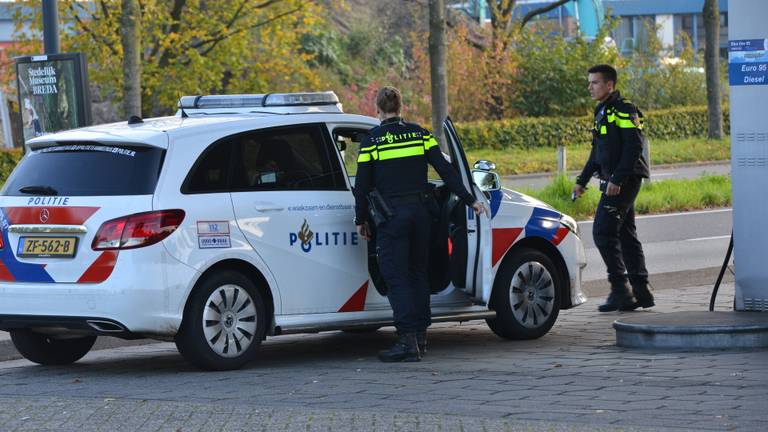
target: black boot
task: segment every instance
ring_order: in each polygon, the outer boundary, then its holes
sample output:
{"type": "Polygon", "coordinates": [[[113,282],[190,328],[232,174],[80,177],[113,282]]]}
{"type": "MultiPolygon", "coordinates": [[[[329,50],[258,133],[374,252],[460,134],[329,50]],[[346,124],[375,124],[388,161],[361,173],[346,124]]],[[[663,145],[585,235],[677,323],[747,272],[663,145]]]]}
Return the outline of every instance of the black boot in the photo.
{"type": "Polygon", "coordinates": [[[426,352],[427,336],[426,329],[425,331],[417,332],[416,334],[416,338],[419,352],[421,356],[425,356],[426,352]]]}
{"type": "Polygon", "coordinates": [[[604,304],[598,306],[598,312],[608,312],[620,310],[632,310],[635,303],[635,301],[631,293],[627,282],[619,283],[621,282],[615,282],[611,284],[611,291],[604,304]]]}
{"type": "Polygon", "coordinates": [[[641,307],[644,308],[649,308],[655,306],[654,298],[646,281],[645,283],[633,284],[632,288],[636,301],[633,308],[634,309],[641,307]]]}
{"type": "Polygon", "coordinates": [[[383,362],[417,362],[421,360],[421,356],[419,351],[415,333],[405,333],[400,335],[399,336],[398,341],[388,350],[380,351],[378,355],[379,360],[383,362]]]}

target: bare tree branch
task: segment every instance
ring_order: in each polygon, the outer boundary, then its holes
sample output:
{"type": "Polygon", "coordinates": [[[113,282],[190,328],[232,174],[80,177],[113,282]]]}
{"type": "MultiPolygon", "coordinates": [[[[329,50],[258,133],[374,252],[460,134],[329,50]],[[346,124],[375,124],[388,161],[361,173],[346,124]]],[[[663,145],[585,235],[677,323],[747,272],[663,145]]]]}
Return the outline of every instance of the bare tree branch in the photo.
{"type": "MultiPolygon", "coordinates": [[[[164,28],[164,34],[168,34],[179,33],[181,26],[181,18],[182,12],[186,4],[186,0],[174,0],[173,6],[170,15],[172,22],[171,26],[164,28]]],[[[159,67],[164,67],[168,65],[172,57],[166,50],[159,56],[158,63],[159,67]]],[[[160,53],[161,47],[160,40],[156,40],[150,56],[156,56],[160,53]]]]}
{"type": "MultiPolygon", "coordinates": [[[[111,54],[116,55],[118,54],[117,51],[113,45],[109,40],[103,37],[98,35],[83,21],[80,18],[77,11],[74,9],[73,2],[68,4],[67,8],[69,8],[76,23],[81,30],[87,34],[95,43],[106,46],[109,50],[111,54]]],[[[91,15],[92,20],[98,19],[95,16],[91,15]]]]}
{"type": "MultiPolygon", "coordinates": [[[[466,19],[464,15],[448,8],[446,18],[447,16],[446,23],[447,28],[455,29],[463,25],[467,27],[468,31],[467,38],[466,40],[475,48],[479,50],[484,50],[488,48],[489,42],[485,36],[477,32],[477,30],[472,27],[470,20],[466,19]]],[[[414,2],[419,0],[410,0],[414,2]]]]}
{"type": "Polygon", "coordinates": [[[239,19],[240,15],[248,2],[248,0],[243,0],[229,21],[225,24],[225,28],[228,28],[233,26],[236,22],[239,19]]]}
{"type": "Polygon", "coordinates": [[[512,14],[517,0],[489,0],[487,3],[491,12],[491,22],[493,42],[495,46],[499,41],[505,49],[508,44],[512,27],[512,14]]]}
{"type": "Polygon", "coordinates": [[[567,3],[573,0],[559,0],[554,3],[529,11],[523,18],[520,24],[520,28],[522,28],[533,18],[538,15],[546,13],[567,3]]]}
{"type": "Polygon", "coordinates": [[[203,50],[200,54],[204,57],[221,42],[233,36],[271,23],[285,17],[293,14],[303,9],[304,7],[304,3],[296,8],[277,15],[267,20],[261,21],[252,25],[238,29],[232,31],[209,39],[199,41],[196,43],[189,45],[193,48],[201,48],[206,45],[210,45],[209,47],[203,50]]]}
{"type": "Polygon", "coordinates": [[[254,6],[257,9],[261,9],[270,6],[279,2],[283,1],[285,0],[267,0],[262,3],[254,6]]]}
{"type": "MultiPolygon", "coordinates": [[[[241,14],[249,0],[244,0],[235,12],[229,22],[225,26],[224,28],[230,28],[241,18],[241,14]]],[[[260,4],[254,6],[255,9],[262,9],[285,0],[267,0],[260,4]]],[[[212,35],[211,41],[218,38],[222,36],[221,32],[212,35]]],[[[196,48],[202,45],[192,46],[196,48]]],[[[304,6],[302,5],[298,10],[299,10],[304,6]]]]}
{"type": "Polygon", "coordinates": [[[102,0],[101,2],[100,0],[100,5],[105,19],[108,19],[110,15],[107,4],[102,0]]]}

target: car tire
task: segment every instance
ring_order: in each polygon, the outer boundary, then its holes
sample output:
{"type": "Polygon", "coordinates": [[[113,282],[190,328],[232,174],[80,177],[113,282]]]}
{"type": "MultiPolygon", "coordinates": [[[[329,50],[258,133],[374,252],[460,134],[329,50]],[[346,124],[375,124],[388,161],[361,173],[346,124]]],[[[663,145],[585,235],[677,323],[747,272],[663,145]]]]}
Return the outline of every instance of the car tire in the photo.
{"type": "Polygon", "coordinates": [[[265,337],[268,320],[262,292],[251,279],[239,272],[231,270],[224,270],[206,277],[198,283],[188,302],[181,328],[175,339],[176,345],[181,355],[194,366],[204,370],[233,370],[241,367],[253,358],[261,342],[265,337]]]}
{"type": "Polygon", "coordinates": [[[563,290],[561,273],[548,255],[536,249],[522,248],[504,259],[495,281],[491,297],[490,308],[496,311],[497,315],[495,319],[486,320],[488,325],[494,333],[503,338],[517,340],[538,338],[546,334],[555,323],[560,310],[560,296],[563,290]]]}
{"type": "Polygon", "coordinates": [[[71,364],[79,360],[89,352],[95,343],[97,336],[93,336],[57,339],[50,336],[23,329],[25,330],[12,330],[10,333],[13,344],[21,355],[28,360],[41,365],[56,366],[71,364]]]}

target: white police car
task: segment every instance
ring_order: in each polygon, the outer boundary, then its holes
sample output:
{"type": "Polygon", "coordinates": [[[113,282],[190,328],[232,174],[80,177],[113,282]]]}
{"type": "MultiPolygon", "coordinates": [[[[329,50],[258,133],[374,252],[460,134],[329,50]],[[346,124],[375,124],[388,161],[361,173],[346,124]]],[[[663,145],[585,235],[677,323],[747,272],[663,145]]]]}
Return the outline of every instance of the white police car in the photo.
{"type": "MultiPolygon", "coordinates": [[[[9,331],[18,350],[29,360],[43,364],[69,364],[87,354],[98,335],[174,340],[184,358],[204,369],[233,369],[253,358],[261,340],[273,335],[343,329],[368,330],[391,324],[392,314],[370,245],[355,233],[352,189],[358,144],[377,119],[343,113],[333,92],[281,94],[183,97],[176,116],[89,127],[41,137],[28,142],[29,150],[5,184],[0,197],[0,329],[9,331]]],[[[560,311],[585,302],[579,279],[586,260],[574,220],[523,194],[501,189],[492,164],[481,161],[472,172],[451,122],[445,121],[451,161],[474,196],[487,201],[493,215],[477,218],[436,180],[434,191],[442,206],[442,217],[431,228],[432,238],[430,275],[433,322],[486,319],[492,331],[507,339],[539,338],[552,327],[560,311]]]]}

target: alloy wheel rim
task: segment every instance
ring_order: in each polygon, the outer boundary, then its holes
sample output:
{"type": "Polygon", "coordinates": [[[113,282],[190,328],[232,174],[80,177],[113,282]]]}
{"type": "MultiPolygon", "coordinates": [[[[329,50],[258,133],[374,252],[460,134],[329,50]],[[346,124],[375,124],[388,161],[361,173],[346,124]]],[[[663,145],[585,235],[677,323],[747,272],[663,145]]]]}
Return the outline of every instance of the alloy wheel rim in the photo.
{"type": "Polygon", "coordinates": [[[524,263],[516,270],[511,282],[509,292],[510,303],[513,315],[520,324],[527,328],[536,328],[545,323],[552,313],[554,304],[555,292],[554,282],[551,274],[541,263],[533,261],[524,263]]]}
{"type": "Polygon", "coordinates": [[[248,292],[238,285],[228,284],[220,287],[213,291],[206,301],[202,317],[203,333],[210,348],[219,356],[229,358],[238,357],[249,348],[254,341],[258,319],[256,309],[252,298],[248,292]]]}

